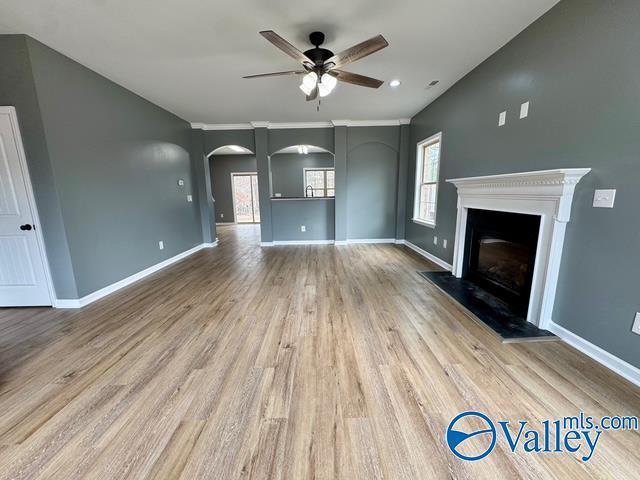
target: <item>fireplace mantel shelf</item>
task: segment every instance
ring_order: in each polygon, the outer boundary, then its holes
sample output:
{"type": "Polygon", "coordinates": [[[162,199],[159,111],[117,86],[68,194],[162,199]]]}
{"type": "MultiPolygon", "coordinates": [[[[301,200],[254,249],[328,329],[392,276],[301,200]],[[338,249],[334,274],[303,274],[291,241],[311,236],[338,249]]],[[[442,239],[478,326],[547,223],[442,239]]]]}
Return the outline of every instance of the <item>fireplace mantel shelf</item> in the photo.
{"type": "Polygon", "coordinates": [[[448,179],[446,181],[457,186],[475,186],[487,188],[506,186],[534,186],[557,185],[574,185],[578,183],[583,176],[590,172],[590,168],[569,168],[565,169],[558,169],[516,173],[448,179]]]}
{"type": "Polygon", "coordinates": [[[575,187],[584,175],[590,172],[590,168],[567,168],[558,169],[450,179],[446,181],[454,184],[458,191],[458,210],[454,250],[453,275],[461,278],[463,270],[468,209],[479,209],[537,215],[541,217],[540,228],[527,320],[541,328],[547,328],[551,321],[566,227],[570,219],[571,207],[575,187]]]}

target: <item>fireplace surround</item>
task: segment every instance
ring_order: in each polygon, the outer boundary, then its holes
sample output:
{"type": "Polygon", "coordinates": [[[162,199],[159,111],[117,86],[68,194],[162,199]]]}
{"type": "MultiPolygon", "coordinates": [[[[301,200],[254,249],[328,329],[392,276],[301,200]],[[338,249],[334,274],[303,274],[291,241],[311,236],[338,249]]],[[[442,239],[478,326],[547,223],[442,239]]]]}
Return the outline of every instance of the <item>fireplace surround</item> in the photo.
{"type": "Polygon", "coordinates": [[[571,208],[575,187],[583,176],[590,172],[589,168],[567,168],[476,177],[459,178],[446,180],[456,186],[458,194],[456,231],[452,274],[461,279],[468,271],[468,267],[465,263],[467,249],[472,248],[472,239],[468,232],[470,210],[482,210],[496,212],[509,212],[539,217],[539,228],[535,245],[535,257],[530,277],[530,292],[526,307],[526,320],[545,330],[551,323],[566,227],[570,219],[571,208]]]}

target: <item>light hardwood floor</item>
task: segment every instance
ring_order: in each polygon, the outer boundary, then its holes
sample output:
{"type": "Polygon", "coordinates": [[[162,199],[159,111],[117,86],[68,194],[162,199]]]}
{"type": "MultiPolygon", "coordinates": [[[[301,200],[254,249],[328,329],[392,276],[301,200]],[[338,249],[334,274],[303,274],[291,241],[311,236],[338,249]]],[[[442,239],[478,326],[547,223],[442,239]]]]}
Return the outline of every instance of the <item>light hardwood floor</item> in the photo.
{"type": "Polygon", "coordinates": [[[322,479],[429,478],[636,478],[640,476],[640,435],[636,432],[605,432],[593,458],[584,464],[575,454],[512,454],[503,442],[484,460],[472,463],[459,460],[448,451],[444,438],[448,421],[463,410],[480,410],[497,419],[534,421],[579,413],[640,415],[640,390],[563,343],[501,344],[415,271],[437,268],[402,247],[388,245],[314,246],[259,248],[257,227],[220,227],[220,247],[200,252],[142,282],[79,311],[40,309],[0,309],[0,479],[151,478],[213,479],[252,478],[322,479]]]}

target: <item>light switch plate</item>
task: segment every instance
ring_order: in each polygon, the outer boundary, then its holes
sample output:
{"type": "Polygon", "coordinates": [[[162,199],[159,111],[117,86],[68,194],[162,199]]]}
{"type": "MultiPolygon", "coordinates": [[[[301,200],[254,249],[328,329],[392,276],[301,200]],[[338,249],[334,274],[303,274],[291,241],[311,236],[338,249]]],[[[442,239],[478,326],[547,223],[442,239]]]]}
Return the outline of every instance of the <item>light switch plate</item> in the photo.
{"type": "Polygon", "coordinates": [[[632,332],[638,335],[640,335],[640,312],[637,312],[635,318],[632,329],[632,332]]]}
{"type": "Polygon", "coordinates": [[[438,237],[436,236],[434,236],[433,241],[434,245],[437,245],[438,243],[438,237]]]}
{"type": "Polygon", "coordinates": [[[499,119],[498,126],[504,126],[506,123],[506,111],[504,111],[499,114],[499,119]]]}
{"type": "Polygon", "coordinates": [[[160,250],[163,250],[164,248],[164,243],[163,241],[159,241],[158,244],[160,250]]]}
{"type": "Polygon", "coordinates": [[[187,195],[187,200],[188,202],[192,202],[193,200],[192,195],[187,195]]]}
{"type": "Polygon", "coordinates": [[[597,189],[594,194],[593,207],[598,208],[613,208],[615,203],[616,189],[597,189]]]}
{"type": "Polygon", "coordinates": [[[447,243],[448,245],[447,239],[444,239],[443,242],[443,248],[446,249],[447,247],[447,243]]]}
{"type": "Polygon", "coordinates": [[[520,119],[523,119],[527,117],[529,113],[529,106],[530,102],[528,101],[522,104],[521,103],[520,115],[520,119]]]}

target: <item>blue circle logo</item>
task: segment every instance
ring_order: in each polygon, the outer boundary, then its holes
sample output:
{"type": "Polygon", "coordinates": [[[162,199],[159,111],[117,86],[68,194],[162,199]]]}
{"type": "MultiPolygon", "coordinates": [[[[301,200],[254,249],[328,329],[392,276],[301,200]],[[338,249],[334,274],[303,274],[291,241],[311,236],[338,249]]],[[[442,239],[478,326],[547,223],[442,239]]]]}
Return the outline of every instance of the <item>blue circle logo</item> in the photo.
{"type": "Polygon", "coordinates": [[[481,412],[469,411],[457,415],[450,423],[446,431],[447,443],[451,451],[458,457],[467,461],[476,461],[485,457],[491,453],[495,446],[496,442],[496,429],[491,419],[481,412]]]}

